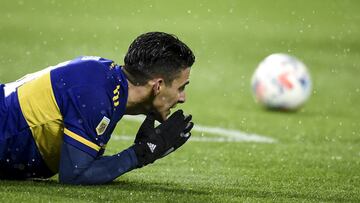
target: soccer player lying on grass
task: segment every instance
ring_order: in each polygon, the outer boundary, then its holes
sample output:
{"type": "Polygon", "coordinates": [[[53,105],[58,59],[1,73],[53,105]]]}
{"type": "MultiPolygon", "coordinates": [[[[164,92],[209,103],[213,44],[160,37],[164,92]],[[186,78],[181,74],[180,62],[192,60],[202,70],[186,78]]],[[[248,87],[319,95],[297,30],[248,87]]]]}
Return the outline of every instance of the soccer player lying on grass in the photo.
{"type": "Polygon", "coordinates": [[[159,32],[150,32],[139,36],[130,46],[124,60],[125,66],[116,65],[113,61],[98,57],[80,57],[26,76],[15,82],[1,85],[0,90],[0,179],[11,179],[48,178],[59,172],[59,182],[70,184],[99,184],[109,182],[132,169],[139,168],[167,155],[181,146],[189,139],[191,130],[193,126],[191,115],[186,116],[180,109],[167,118],[171,110],[176,104],[185,102],[185,87],[189,82],[190,68],[194,62],[195,58],[191,50],[175,36],[159,32]],[[124,114],[132,115],[143,114],[148,115],[137,133],[133,145],[120,153],[110,156],[103,156],[106,145],[117,123],[124,114]],[[160,126],[154,127],[154,119],[161,122],[160,126]]]}

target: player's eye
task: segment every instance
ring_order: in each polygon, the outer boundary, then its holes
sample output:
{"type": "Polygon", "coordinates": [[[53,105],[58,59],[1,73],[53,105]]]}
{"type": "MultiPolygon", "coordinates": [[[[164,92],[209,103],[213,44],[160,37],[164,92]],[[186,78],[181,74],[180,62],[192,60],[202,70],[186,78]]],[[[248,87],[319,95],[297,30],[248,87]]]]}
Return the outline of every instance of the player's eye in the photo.
{"type": "Polygon", "coordinates": [[[179,89],[179,91],[184,91],[185,90],[185,86],[181,86],[179,89]]]}
{"type": "Polygon", "coordinates": [[[184,91],[186,87],[189,83],[189,81],[188,81],[177,89],[181,92],[183,92],[184,91]]]}

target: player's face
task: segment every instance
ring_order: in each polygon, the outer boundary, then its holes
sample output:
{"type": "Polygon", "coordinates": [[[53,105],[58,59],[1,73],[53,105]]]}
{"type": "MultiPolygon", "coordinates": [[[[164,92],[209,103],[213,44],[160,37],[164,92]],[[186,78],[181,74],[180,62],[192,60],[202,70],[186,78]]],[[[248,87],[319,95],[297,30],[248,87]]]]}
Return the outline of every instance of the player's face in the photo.
{"type": "Polygon", "coordinates": [[[172,84],[168,85],[162,84],[158,93],[155,97],[153,102],[153,106],[155,111],[157,120],[162,121],[166,120],[167,117],[170,113],[170,109],[175,107],[177,103],[183,103],[186,101],[185,88],[188,83],[189,85],[189,82],[190,68],[185,68],[187,69],[182,70],[177,78],[173,80],[172,84]]]}

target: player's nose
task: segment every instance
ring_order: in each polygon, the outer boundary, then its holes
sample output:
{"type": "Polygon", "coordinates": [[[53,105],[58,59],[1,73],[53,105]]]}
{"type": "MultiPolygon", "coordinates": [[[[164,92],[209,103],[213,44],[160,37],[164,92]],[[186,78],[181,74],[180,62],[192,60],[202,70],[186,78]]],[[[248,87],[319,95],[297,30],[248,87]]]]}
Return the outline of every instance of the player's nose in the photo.
{"type": "Polygon", "coordinates": [[[179,103],[185,103],[186,99],[186,95],[185,92],[183,92],[179,94],[178,104],[179,103]]]}

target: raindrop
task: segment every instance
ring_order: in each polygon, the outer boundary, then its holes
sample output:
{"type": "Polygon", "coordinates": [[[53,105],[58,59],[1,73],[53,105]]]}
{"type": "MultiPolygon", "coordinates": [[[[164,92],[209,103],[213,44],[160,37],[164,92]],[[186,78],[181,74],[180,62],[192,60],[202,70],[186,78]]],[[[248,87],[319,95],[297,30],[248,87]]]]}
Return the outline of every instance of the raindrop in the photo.
{"type": "Polygon", "coordinates": [[[19,170],[24,170],[25,168],[26,167],[22,164],[19,164],[18,166],[19,170]]]}
{"type": "Polygon", "coordinates": [[[162,133],[161,132],[161,130],[157,128],[156,130],[155,128],[155,133],[158,134],[162,133]]]}

